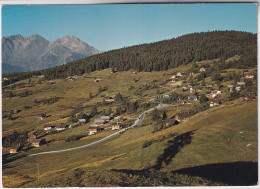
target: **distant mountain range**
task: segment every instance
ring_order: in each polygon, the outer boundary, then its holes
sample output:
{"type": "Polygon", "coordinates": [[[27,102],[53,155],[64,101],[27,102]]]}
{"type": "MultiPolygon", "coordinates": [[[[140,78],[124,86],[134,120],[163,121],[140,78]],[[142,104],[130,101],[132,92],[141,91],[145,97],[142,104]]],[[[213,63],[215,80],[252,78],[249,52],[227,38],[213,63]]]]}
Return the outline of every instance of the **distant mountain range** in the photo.
{"type": "Polygon", "coordinates": [[[68,62],[73,61],[93,55],[100,53],[101,52],[84,42],[74,36],[67,36],[58,39],[52,42],[50,42],[37,34],[28,37],[24,37],[20,35],[7,36],[2,38],[2,72],[5,73],[17,72],[28,71],[34,71],[48,68],[53,67],[64,64],[68,62]]]}

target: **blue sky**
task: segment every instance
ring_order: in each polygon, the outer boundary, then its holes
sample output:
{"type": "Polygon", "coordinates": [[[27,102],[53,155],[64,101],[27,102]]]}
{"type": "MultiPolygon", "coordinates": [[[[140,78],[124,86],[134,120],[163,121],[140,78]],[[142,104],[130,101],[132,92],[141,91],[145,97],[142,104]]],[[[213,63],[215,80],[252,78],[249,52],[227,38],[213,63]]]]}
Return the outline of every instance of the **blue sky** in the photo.
{"type": "Polygon", "coordinates": [[[60,38],[66,35],[73,35],[100,50],[110,50],[138,44],[153,42],[180,36],[189,33],[218,30],[230,30],[245,31],[257,33],[257,5],[253,3],[223,3],[215,4],[139,4],[95,5],[8,5],[2,7],[2,36],[8,36],[18,34],[25,36],[29,36],[36,33],[50,41],[60,38]]]}

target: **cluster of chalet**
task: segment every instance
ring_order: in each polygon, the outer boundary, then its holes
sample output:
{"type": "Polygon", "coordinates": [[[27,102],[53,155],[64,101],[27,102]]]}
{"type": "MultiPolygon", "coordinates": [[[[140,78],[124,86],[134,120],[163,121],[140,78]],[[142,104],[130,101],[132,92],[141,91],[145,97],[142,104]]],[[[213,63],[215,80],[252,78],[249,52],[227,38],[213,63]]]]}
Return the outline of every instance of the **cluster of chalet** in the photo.
{"type": "Polygon", "coordinates": [[[73,75],[68,76],[68,78],[66,78],[70,81],[73,81],[77,79],[77,75],[71,74],[73,75]]]}
{"type": "Polygon", "coordinates": [[[27,143],[28,141],[32,146],[37,147],[39,147],[41,142],[41,139],[38,139],[36,134],[34,133],[30,134],[29,134],[27,139],[27,143]]]}
{"type": "Polygon", "coordinates": [[[180,72],[179,72],[175,75],[174,75],[170,78],[172,82],[174,82],[178,81],[178,77],[182,77],[184,75],[180,72]]]}
{"type": "Polygon", "coordinates": [[[181,122],[188,119],[190,116],[190,110],[188,109],[182,109],[180,112],[174,115],[174,118],[167,119],[163,120],[162,124],[166,127],[167,127],[179,124],[181,122]]]}
{"type": "MultiPolygon", "coordinates": [[[[99,127],[104,125],[108,123],[109,121],[113,119],[113,117],[107,116],[100,116],[100,118],[99,119],[95,119],[93,124],[89,127],[89,135],[92,135],[96,133],[101,130],[103,129],[99,127]]],[[[116,123],[113,123],[112,126],[112,130],[120,129],[122,118],[121,119],[118,115],[118,117],[114,117],[114,118],[116,121],[116,123]]]]}
{"type": "Polygon", "coordinates": [[[45,131],[50,130],[53,128],[55,128],[56,131],[61,131],[66,129],[67,127],[67,125],[63,123],[60,123],[56,125],[48,124],[46,124],[43,126],[45,131]]]}
{"type": "Polygon", "coordinates": [[[215,98],[222,93],[221,92],[220,90],[214,90],[212,91],[208,94],[207,95],[208,98],[215,98]]]}
{"type": "Polygon", "coordinates": [[[235,89],[237,92],[242,91],[245,87],[245,82],[237,82],[236,85],[227,85],[228,89],[230,92],[234,92],[235,89]]]}

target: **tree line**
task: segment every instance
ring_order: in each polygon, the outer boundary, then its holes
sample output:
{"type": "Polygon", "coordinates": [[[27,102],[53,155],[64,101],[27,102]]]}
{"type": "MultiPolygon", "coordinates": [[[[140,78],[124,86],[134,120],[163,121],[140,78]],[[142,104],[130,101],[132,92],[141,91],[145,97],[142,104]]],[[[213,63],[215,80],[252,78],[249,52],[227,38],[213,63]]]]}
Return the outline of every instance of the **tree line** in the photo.
{"type": "Polygon", "coordinates": [[[257,66],[257,35],[248,32],[228,31],[215,31],[211,32],[194,33],[171,39],[149,44],[145,44],[113,50],[99,54],[63,65],[56,67],[34,72],[4,74],[3,76],[10,79],[2,82],[4,86],[20,80],[28,78],[34,75],[44,75],[46,79],[50,79],[65,78],[73,74],[81,75],[87,73],[108,68],[119,71],[126,71],[130,69],[149,72],[154,71],[160,71],[175,68],[181,65],[186,65],[192,62],[206,60],[210,60],[218,58],[226,59],[233,56],[238,55],[241,57],[239,61],[230,62],[227,67],[244,68],[251,68],[257,66]]]}

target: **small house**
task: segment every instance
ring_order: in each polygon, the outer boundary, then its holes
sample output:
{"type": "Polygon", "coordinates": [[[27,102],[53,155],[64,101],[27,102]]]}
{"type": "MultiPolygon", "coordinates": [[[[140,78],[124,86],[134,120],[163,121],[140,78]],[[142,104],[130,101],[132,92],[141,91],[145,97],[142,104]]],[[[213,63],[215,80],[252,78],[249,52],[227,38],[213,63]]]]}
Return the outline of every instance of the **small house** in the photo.
{"type": "Polygon", "coordinates": [[[175,115],[175,119],[179,122],[180,122],[189,118],[191,116],[189,114],[185,112],[186,113],[178,113],[175,115]]]}
{"type": "Polygon", "coordinates": [[[207,94],[208,99],[209,98],[213,98],[217,97],[217,95],[213,93],[209,93],[211,94],[207,94]]]}
{"type": "Polygon", "coordinates": [[[46,119],[47,118],[46,114],[40,114],[39,117],[40,120],[46,119]]]}
{"type": "Polygon", "coordinates": [[[219,99],[211,99],[209,100],[210,102],[210,107],[217,106],[219,106],[221,102],[219,99]]]}
{"type": "Polygon", "coordinates": [[[227,85],[229,91],[232,92],[233,92],[234,86],[235,85],[227,85]]]}
{"type": "Polygon", "coordinates": [[[105,102],[114,102],[114,99],[111,97],[108,96],[104,97],[105,102]]]}
{"type": "Polygon", "coordinates": [[[54,84],[54,81],[51,81],[48,83],[53,84],[54,84]]]}
{"type": "Polygon", "coordinates": [[[94,125],[96,126],[100,126],[105,124],[105,121],[104,120],[96,119],[94,121],[94,125]]]}
{"type": "Polygon", "coordinates": [[[247,79],[253,79],[254,78],[254,74],[250,73],[246,73],[245,76],[247,79]]]}
{"type": "Polygon", "coordinates": [[[237,90],[235,91],[239,91],[245,86],[245,82],[237,82],[236,85],[235,89],[237,90]]]}
{"type": "Polygon", "coordinates": [[[116,123],[114,124],[112,124],[112,130],[116,130],[120,129],[120,124],[116,123]]]}
{"type": "Polygon", "coordinates": [[[35,133],[30,133],[32,134],[28,134],[27,142],[28,141],[29,142],[34,139],[37,139],[37,137],[35,133]]]}
{"type": "Polygon", "coordinates": [[[203,67],[201,67],[199,71],[201,72],[205,72],[207,70],[203,67]]]}
{"type": "Polygon", "coordinates": [[[188,113],[189,115],[190,111],[189,109],[181,109],[181,112],[179,113],[188,113]]]}
{"type": "Polygon", "coordinates": [[[213,90],[211,93],[218,95],[222,93],[221,92],[220,90],[213,90]]]}
{"type": "Polygon", "coordinates": [[[15,146],[11,146],[9,149],[9,152],[12,153],[18,153],[21,148],[21,146],[19,145],[13,145],[15,146]]]}
{"type": "Polygon", "coordinates": [[[197,101],[198,100],[197,96],[193,95],[194,96],[189,96],[188,99],[190,101],[197,101]]]}
{"type": "Polygon", "coordinates": [[[185,104],[185,100],[177,100],[177,104],[185,104]]]}
{"type": "Polygon", "coordinates": [[[45,124],[44,126],[44,130],[48,130],[52,129],[53,125],[49,124],[45,124]]]}
{"type": "Polygon", "coordinates": [[[66,125],[63,123],[59,123],[61,124],[56,125],[55,129],[57,130],[55,131],[61,131],[66,129],[66,125]]]}
{"type": "Polygon", "coordinates": [[[181,72],[178,72],[176,76],[179,77],[183,76],[181,72]]]}
{"type": "Polygon", "coordinates": [[[244,100],[249,101],[256,100],[256,96],[252,94],[250,94],[246,96],[245,95],[244,100]]]}
{"type": "Polygon", "coordinates": [[[80,119],[78,120],[80,125],[82,125],[86,123],[86,119],[80,119]]]}
{"type": "Polygon", "coordinates": [[[213,84],[209,82],[208,81],[205,85],[205,87],[210,88],[214,87],[213,86],[213,84]]]}
{"type": "Polygon", "coordinates": [[[184,90],[188,90],[189,88],[189,86],[187,85],[183,85],[182,89],[184,90]]]}
{"type": "Polygon", "coordinates": [[[89,135],[92,135],[98,132],[99,128],[100,127],[90,126],[89,129],[89,135]]]}
{"type": "Polygon", "coordinates": [[[105,122],[109,122],[110,120],[110,116],[100,116],[100,120],[104,120],[105,122]]]}
{"type": "Polygon", "coordinates": [[[173,125],[176,125],[177,123],[178,122],[174,119],[165,119],[162,123],[164,126],[169,127],[173,125]]]}
{"type": "Polygon", "coordinates": [[[34,139],[30,141],[32,146],[37,147],[41,146],[40,145],[41,139],[34,139]]]}

